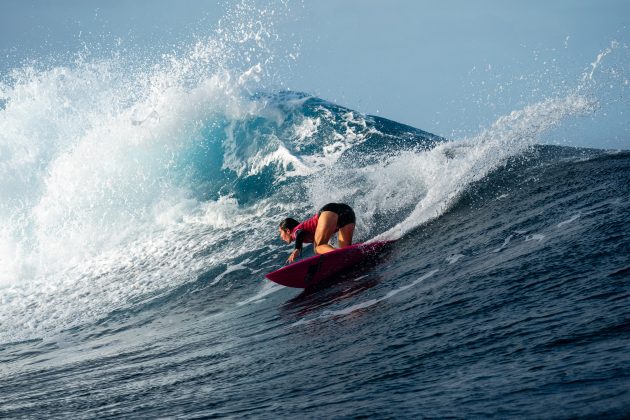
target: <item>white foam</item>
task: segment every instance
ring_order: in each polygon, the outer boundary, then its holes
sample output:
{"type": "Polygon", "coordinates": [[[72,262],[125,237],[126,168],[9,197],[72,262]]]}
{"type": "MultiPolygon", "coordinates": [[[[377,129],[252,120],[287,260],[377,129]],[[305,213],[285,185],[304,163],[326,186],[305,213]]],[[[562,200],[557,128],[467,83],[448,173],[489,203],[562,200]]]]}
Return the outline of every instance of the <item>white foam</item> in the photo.
{"type": "Polygon", "coordinates": [[[253,296],[245,300],[238,302],[237,305],[240,306],[246,305],[252,303],[259,303],[263,301],[265,297],[280,290],[284,289],[284,287],[272,282],[268,281],[264,282],[262,288],[253,296]]]}
{"type": "Polygon", "coordinates": [[[238,201],[233,196],[223,196],[215,201],[210,200],[202,203],[198,203],[196,211],[189,210],[181,213],[181,218],[179,220],[191,223],[199,223],[204,225],[222,229],[227,229],[233,226],[237,226],[245,222],[250,216],[247,211],[239,207],[238,201]]]}
{"type": "Polygon", "coordinates": [[[460,259],[464,257],[464,255],[462,254],[455,254],[446,258],[446,262],[447,261],[449,265],[453,264],[460,260],[460,259]]]}
{"type": "Polygon", "coordinates": [[[282,181],[288,177],[301,176],[306,176],[312,173],[315,169],[305,164],[296,156],[290,153],[284,145],[279,144],[276,150],[270,153],[260,152],[255,155],[251,160],[249,165],[248,176],[256,175],[268,166],[274,164],[281,168],[284,174],[283,176],[278,177],[278,181],[282,181]]]}
{"type": "Polygon", "coordinates": [[[221,281],[225,276],[232,272],[242,270],[248,270],[247,264],[251,261],[250,259],[246,259],[236,264],[228,264],[227,268],[214,279],[210,284],[210,285],[214,285],[221,281]]]}
{"type": "Polygon", "coordinates": [[[277,208],[270,208],[262,202],[254,208],[240,210],[243,223],[229,228],[219,229],[204,224],[202,219],[191,218],[169,228],[149,233],[121,246],[102,253],[64,270],[55,272],[54,277],[40,276],[28,281],[14,282],[0,289],[0,324],[4,326],[0,331],[0,342],[44,336],[60,329],[84,324],[99,318],[116,309],[122,309],[145,302],[167,293],[179,284],[196,280],[198,276],[221,264],[228,264],[227,269],[212,281],[216,285],[229,273],[241,269],[250,270],[251,261],[243,257],[253,249],[260,249],[261,253],[274,251],[261,249],[260,244],[267,240],[265,227],[275,225],[276,219],[270,216],[279,213],[277,208]]]}
{"type": "Polygon", "coordinates": [[[304,118],[301,124],[295,126],[294,129],[298,151],[301,144],[306,140],[312,137],[317,131],[321,123],[321,118],[304,118]]]}
{"type": "Polygon", "coordinates": [[[492,252],[497,253],[504,249],[509,243],[513,237],[515,235],[509,235],[504,241],[502,245],[498,248],[492,251],[492,252]]]}
{"type": "Polygon", "coordinates": [[[559,223],[557,225],[558,228],[562,227],[568,224],[573,222],[579,218],[581,217],[580,213],[577,213],[570,218],[559,223]]]}

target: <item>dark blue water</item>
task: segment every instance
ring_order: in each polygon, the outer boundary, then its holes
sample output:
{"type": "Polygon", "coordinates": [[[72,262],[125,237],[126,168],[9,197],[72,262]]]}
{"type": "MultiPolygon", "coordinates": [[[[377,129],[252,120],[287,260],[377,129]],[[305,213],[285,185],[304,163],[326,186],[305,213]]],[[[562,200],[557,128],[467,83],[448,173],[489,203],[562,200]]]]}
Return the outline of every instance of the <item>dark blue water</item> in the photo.
{"type": "MultiPolygon", "coordinates": [[[[623,418],[630,414],[630,152],[579,149],[535,144],[536,132],[510,125],[462,142],[448,142],[431,134],[376,117],[363,116],[313,97],[281,94],[250,99],[261,106],[256,117],[211,120],[200,132],[204,134],[177,153],[187,166],[185,178],[194,205],[165,226],[136,217],[153,232],[147,237],[138,236],[28,284],[26,279],[3,288],[2,339],[0,346],[0,418],[210,417],[368,417],[623,418]],[[290,250],[276,238],[276,221],[289,214],[305,218],[322,203],[342,198],[359,212],[358,240],[384,235],[399,239],[376,263],[341,274],[324,289],[306,292],[272,285],[263,275],[281,266],[290,250]],[[278,138],[287,152],[283,158],[252,172],[261,160],[279,150],[278,138]]],[[[519,120],[545,126],[551,105],[543,103],[544,112],[525,110],[519,120]]]]}

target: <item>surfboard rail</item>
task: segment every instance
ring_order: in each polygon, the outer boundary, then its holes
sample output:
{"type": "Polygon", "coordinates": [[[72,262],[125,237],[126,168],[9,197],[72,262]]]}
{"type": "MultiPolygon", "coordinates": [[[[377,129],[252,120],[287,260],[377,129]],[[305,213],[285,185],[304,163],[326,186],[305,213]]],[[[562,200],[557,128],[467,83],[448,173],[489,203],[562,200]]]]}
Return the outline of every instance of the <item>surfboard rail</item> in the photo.
{"type": "Polygon", "coordinates": [[[309,288],[326,279],[365,260],[367,258],[378,255],[386,246],[392,243],[392,241],[377,241],[366,243],[358,243],[344,248],[336,249],[328,253],[320,255],[316,255],[293,263],[265,275],[267,279],[284,286],[296,288],[309,288]]]}

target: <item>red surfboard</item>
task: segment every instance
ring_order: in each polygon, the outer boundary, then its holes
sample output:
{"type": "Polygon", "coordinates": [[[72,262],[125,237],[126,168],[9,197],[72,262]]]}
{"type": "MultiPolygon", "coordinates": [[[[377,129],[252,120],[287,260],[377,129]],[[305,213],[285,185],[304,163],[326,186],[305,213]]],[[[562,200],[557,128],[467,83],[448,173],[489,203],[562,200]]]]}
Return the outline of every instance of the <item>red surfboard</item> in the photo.
{"type": "Polygon", "coordinates": [[[334,275],[363,261],[367,258],[376,256],[385,246],[392,243],[392,241],[380,241],[376,242],[355,244],[347,247],[335,250],[325,254],[313,256],[291,264],[273,272],[266,274],[266,278],[277,283],[288,287],[301,288],[308,288],[334,275]]]}

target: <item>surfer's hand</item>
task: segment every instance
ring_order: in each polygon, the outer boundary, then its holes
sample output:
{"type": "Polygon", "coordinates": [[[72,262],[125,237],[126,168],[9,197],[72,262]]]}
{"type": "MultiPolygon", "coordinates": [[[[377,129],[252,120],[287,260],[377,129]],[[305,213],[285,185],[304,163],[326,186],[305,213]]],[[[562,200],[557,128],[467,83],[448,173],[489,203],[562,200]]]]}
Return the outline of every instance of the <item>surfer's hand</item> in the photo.
{"type": "Polygon", "coordinates": [[[300,252],[300,250],[299,249],[295,249],[289,256],[287,260],[287,263],[293,263],[298,256],[299,258],[300,252]]]}

